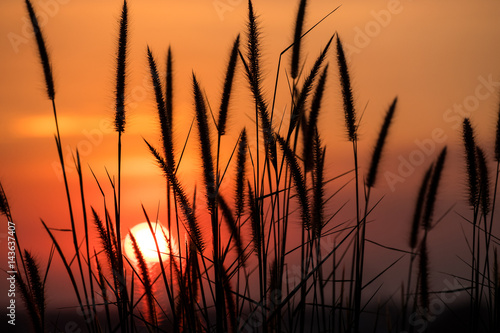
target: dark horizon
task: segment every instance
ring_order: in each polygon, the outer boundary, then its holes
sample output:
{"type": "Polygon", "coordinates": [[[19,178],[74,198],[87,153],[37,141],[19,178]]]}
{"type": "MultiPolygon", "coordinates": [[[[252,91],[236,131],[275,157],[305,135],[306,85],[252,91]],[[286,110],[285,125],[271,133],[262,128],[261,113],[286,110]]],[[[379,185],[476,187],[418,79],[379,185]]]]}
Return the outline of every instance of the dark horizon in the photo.
{"type": "MultiPolygon", "coordinates": [[[[499,3],[473,4],[463,0],[457,2],[363,1],[342,5],[283,55],[277,76],[279,54],[305,31],[337,7],[324,0],[308,1],[303,23],[295,22],[305,1],[254,1],[251,11],[246,0],[174,3],[157,0],[127,2],[129,11],[120,11],[123,0],[105,3],[55,0],[47,3],[32,1],[47,45],[30,33],[32,23],[23,2],[0,4],[0,69],[0,180],[2,188],[1,217],[0,243],[9,250],[0,264],[2,271],[23,270],[13,264],[11,252],[32,258],[43,279],[49,262],[46,291],[47,318],[56,318],[58,309],[79,304],[58,250],[51,255],[53,234],[75,277],[79,296],[86,301],[99,294],[96,256],[101,262],[108,292],[128,304],[127,293],[116,290],[124,271],[128,288],[133,275],[136,288],[160,288],[145,294],[146,320],[156,320],[155,297],[169,281],[155,263],[157,253],[147,225],[143,237],[134,232],[140,255],[128,232],[147,218],[163,224],[174,243],[174,257],[180,252],[180,271],[168,270],[173,292],[184,307],[177,310],[165,293],[165,314],[181,313],[181,319],[201,329],[209,312],[218,329],[235,324],[231,305],[247,307],[247,302],[270,302],[272,288],[293,289],[301,283],[301,269],[310,272],[306,286],[277,311],[279,318],[292,309],[303,329],[309,311],[317,316],[317,327],[324,326],[322,317],[332,307],[363,332],[373,319],[362,311],[364,301],[391,303],[390,314],[400,314],[401,284],[412,283],[404,293],[421,307],[452,286],[465,298],[471,287],[473,310],[457,305],[456,300],[445,302],[450,308],[437,317],[431,332],[455,317],[470,319],[476,328],[483,324],[476,315],[496,295],[497,278],[492,278],[499,232],[497,185],[500,156],[500,48],[499,3]],[[13,232],[7,224],[12,216],[19,245],[12,251],[13,232]],[[61,142],[60,152],[66,169],[63,174],[53,135],[61,142]],[[252,37],[252,9],[256,14],[259,33],[252,37]],[[81,159],[81,183],[74,162],[76,149],[81,159]],[[474,135],[463,140],[469,121],[474,135]],[[245,255],[250,257],[245,268],[238,266],[245,255]],[[122,27],[124,14],[131,18],[126,29],[122,27]],[[312,268],[327,256],[321,270],[312,268]],[[411,232],[417,235],[415,244],[409,244],[411,232]],[[249,291],[242,291],[242,282],[248,280],[249,291]],[[149,287],[152,273],[158,280],[149,287]],[[412,290],[427,290],[413,297],[412,290]],[[97,290],[87,295],[89,284],[97,290]],[[305,88],[311,71],[311,85],[305,88]],[[81,192],[86,200],[82,210],[81,192]]],[[[8,280],[2,277],[0,284],[2,312],[12,301],[8,280]]],[[[27,318],[18,287],[15,295],[17,319],[27,318]]],[[[28,291],[36,294],[37,277],[30,273],[28,291]]],[[[159,245],[166,261],[173,260],[166,242],[159,245]]],[[[276,326],[271,302],[265,313],[270,324],[276,326]]],[[[394,323],[407,326],[409,317],[404,313],[394,323]]],[[[129,309],[118,302],[119,315],[128,316],[129,309]]],[[[70,322],[79,316],[63,311],[70,322]]],[[[490,303],[484,311],[495,311],[490,303]]]]}

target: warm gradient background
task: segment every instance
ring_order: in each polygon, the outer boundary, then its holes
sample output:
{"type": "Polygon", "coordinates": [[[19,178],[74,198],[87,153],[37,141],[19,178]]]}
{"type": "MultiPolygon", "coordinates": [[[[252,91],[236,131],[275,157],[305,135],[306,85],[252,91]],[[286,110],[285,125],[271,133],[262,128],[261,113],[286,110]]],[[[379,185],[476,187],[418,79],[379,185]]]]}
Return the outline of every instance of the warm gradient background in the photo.
{"type": "MultiPolygon", "coordinates": [[[[454,210],[429,234],[433,289],[439,289],[449,276],[441,272],[465,276],[469,269],[459,258],[469,259],[462,227],[466,232],[471,229],[456,213],[468,214],[465,202],[465,180],[459,129],[455,126],[463,118],[452,110],[456,106],[472,103],[464,109],[476,125],[478,140],[491,157],[500,90],[500,2],[491,0],[473,1],[329,1],[311,1],[306,23],[309,27],[341,3],[341,8],[310,33],[305,40],[306,70],[332,34],[337,30],[346,46],[351,45],[350,65],[359,115],[365,110],[360,129],[361,168],[365,173],[373,144],[386,109],[396,95],[399,99],[397,113],[384,156],[379,181],[371,197],[384,199],[373,215],[373,223],[369,225],[368,238],[388,246],[406,249],[414,199],[423,173],[445,143],[450,149],[436,213],[439,217],[455,204],[454,210]],[[384,176],[385,172],[398,173],[399,163],[417,149],[416,140],[430,140],[435,129],[441,129],[445,138],[404,180],[391,189],[384,176]],[[484,80],[494,81],[496,87],[484,86],[484,80]]],[[[216,110],[230,46],[237,34],[245,31],[246,1],[210,0],[174,1],[169,0],[129,1],[130,37],[127,124],[124,140],[122,208],[124,231],[144,220],[140,204],[144,204],[152,216],[165,204],[165,183],[140,137],[158,143],[159,131],[146,61],[146,46],[150,45],[163,71],[168,45],[172,47],[175,64],[175,138],[179,152],[193,117],[190,77],[194,70],[216,110]],[[226,6],[217,12],[215,5],[226,6]]],[[[31,35],[23,0],[0,0],[0,179],[9,198],[22,245],[36,253],[45,267],[51,243],[40,222],[41,217],[52,227],[69,228],[69,217],[64,194],[64,186],[54,168],[58,163],[53,135],[55,131],[51,106],[45,94],[43,77],[35,43],[31,35]]],[[[33,2],[46,16],[41,20],[52,60],[63,146],[80,149],[84,166],[88,204],[102,208],[102,200],[87,165],[91,166],[111,198],[105,170],[116,176],[116,133],[112,131],[116,40],[121,1],[73,0],[42,0],[33,2]]],[[[266,92],[271,98],[279,53],[291,43],[297,1],[270,1],[254,0],[254,4],[261,21],[266,75],[266,92]]],[[[329,176],[335,176],[352,168],[351,149],[344,132],[342,106],[334,53],[329,53],[330,73],[321,122],[322,135],[327,147],[329,176]]],[[[252,131],[250,94],[240,70],[229,121],[230,129],[223,143],[230,150],[244,124],[252,131]]],[[[67,304],[75,300],[68,280],[57,257],[50,272],[47,290],[49,303],[67,304]],[[68,287],[61,293],[61,284],[68,287]]],[[[181,165],[180,175],[186,188],[191,190],[200,180],[198,149],[192,145],[181,165]]],[[[369,245],[368,276],[373,276],[396,257],[395,253],[369,245]]],[[[327,209],[331,214],[350,198],[345,210],[331,223],[339,223],[354,217],[351,185],[337,197],[327,209]]],[[[407,262],[396,265],[383,289],[387,296],[397,291],[407,269],[407,262]]],[[[282,74],[276,113],[289,110],[287,84],[282,74]]],[[[0,223],[0,268],[6,265],[6,226],[0,223]]],[[[76,172],[69,172],[75,206],[79,203],[76,172]]],[[[0,305],[6,301],[5,279],[1,278],[0,305]]],[[[348,178],[331,185],[331,194],[348,178]]],[[[73,245],[63,242],[70,254],[73,245]]],[[[283,63],[288,70],[289,58],[285,57],[283,63]]],[[[59,240],[70,236],[58,233],[59,240]]]]}

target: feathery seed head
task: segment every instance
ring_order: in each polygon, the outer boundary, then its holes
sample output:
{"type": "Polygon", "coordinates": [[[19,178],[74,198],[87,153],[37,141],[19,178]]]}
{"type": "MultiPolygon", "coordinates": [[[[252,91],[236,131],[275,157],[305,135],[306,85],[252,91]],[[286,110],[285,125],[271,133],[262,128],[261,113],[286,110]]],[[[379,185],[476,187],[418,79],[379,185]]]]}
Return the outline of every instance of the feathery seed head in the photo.
{"type": "Polygon", "coordinates": [[[115,127],[116,131],[120,133],[124,132],[125,126],[125,98],[126,76],[126,66],[127,44],[128,22],[128,13],[126,0],[124,2],[120,22],[120,31],[119,35],[117,56],[116,83],[116,94],[115,127]]]}
{"type": "Polygon", "coordinates": [[[476,146],[477,163],[479,180],[479,198],[482,212],[485,217],[490,211],[491,206],[490,197],[490,185],[489,174],[486,157],[482,149],[478,146],[476,146]]]}
{"type": "Polygon", "coordinates": [[[389,130],[390,125],[391,125],[397,102],[397,98],[395,98],[393,102],[389,108],[386,114],[384,122],[381,128],[377,142],[373,152],[372,158],[368,175],[367,180],[367,187],[372,188],[374,185],[376,180],[378,167],[379,166],[383,150],[389,130]]]}
{"type": "Polygon", "coordinates": [[[337,58],[340,76],[340,80],[342,91],[345,118],[346,126],[347,131],[349,140],[354,142],[357,138],[357,134],[356,115],[354,105],[354,101],[352,92],[351,83],[347,62],[345,56],[344,50],[340,39],[337,33],[337,58]]]}
{"type": "Polygon", "coordinates": [[[43,68],[46,86],[48,96],[50,100],[55,100],[55,93],[54,82],[52,74],[52,69],[49,57],[46,46],[45,40],[40,26],[38,22],[37,16],[34,10],[30,0],[25,0],[25,2],[31,22],[34,33],[37,43],[39,54],[40,59],[43,68]]]}
{"type": "Polygon", "coordinates": [[[471,207],[475,207],[477,203],[478,195],[478,179],[477,175],[476,154],[476,148],[474,132],[471,124],[469,119],[465,118],[463,122],[463,139],[465,150],[467,170],[468,177],[469,203],[471,207]]]}
{"type": "Polygon", "coordinates": [[[296,79],[298,75],[300,62],[300,58],[301,44],[303,29],[304,22],[306,10],[307,0],[301,0],[299,6],[295,23],[294,38],[294,42],[292,51],[291,68],[291,78],[296,79]]]}

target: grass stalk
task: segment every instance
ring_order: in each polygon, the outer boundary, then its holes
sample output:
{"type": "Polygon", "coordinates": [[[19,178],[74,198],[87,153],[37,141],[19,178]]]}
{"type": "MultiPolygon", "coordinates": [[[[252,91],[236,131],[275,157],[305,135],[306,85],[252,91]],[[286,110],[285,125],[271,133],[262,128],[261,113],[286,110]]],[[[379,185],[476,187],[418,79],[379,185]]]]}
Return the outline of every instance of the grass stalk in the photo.
{"type": "Polygon", "coordinates": [[[389,108],[387,112],[377,140],[373,153],[367,178],[366,183],[365,209],[362,221],[360,221],[361,234],[359,246],[358,258],[356,260],[358,265],[356,279],[357,285],[355,288],[355,310],[356,315],[355,322],[355,331],[359,331],[359,319],[361,308],[363,281],[366,235],[366,223],[368,216],[369,203],[371,191],[375,184],[382,155],[383,150],[385,145],[389,130],[396,108],[397,98],[395,98],[389,108]]]}
{"type": "MultiPolygon", "coordinates": [[[[121,238],[121,180],[122,158],[122,135],[125,130],[125,99],[127,54],[128,14],[127,1],[124,0],[120,20],[120,31],[118,39],[118,48],[116,58],[116,92],[115,105],[115,129],[118,133],[118,180],[116,192],[117,192],[117,199],[115,215],[115,222],[118,258],[118,271],[121,276],[124,275],[121,238]]],[[[122,323],[122,330],[126,330],[125,326],[127,313],[124,309],[120,309],[123,318],[120,322],[122,323]]],[[[126,290],[125,285],[125,281],[121,277],[121,289],[126,290]]],[[[125,291],[122,296],[127,296],[125,291]]]]}
{"type": "Polygon", "coordinates": [[[479,212],[478,197],[478,180],[476,158],[476,146],[473,128],[468,118],[465,118],[463,122],[463,142],[464,142],[468,182],[469,204],[473,212],[472,250],[471,277],[471,291],[470,308],[472,321],[471,330],[473,331],[477,328],[478,322],[478,315],[479,285],[479,262],[480,256],[480,239],[478,233],[478,216],[479,212]]]}
{"type": "Polygon", "coordinates": [[[337,34],[337,61],[339,70],[341,87],[343,100],[344,116],[348,139],[352,142],[353,150],[355,177],[355,193],[356,215],[356,226],[355,243],[353,249],[353,256],[351,268],[351,278],[353,282],[350,284],[349,299],[349,304],[354,307],[354,311],[353,328],[355,333],[359,332],[359,317],[361,308],[359,303],[355,302],[356,296],[360,291],[355,290],[360,288],[361,284],[359,280],[360,272],[360,264],[359,255],[361,248],[361,231],[359,185],[358,152],[357,130],[356,119],[356,115],[351,85],[351,81],[343,47],[339,37],[337,34]]]}
{"type": "Polygon", "coordinates": [[[73,289],[77,298],[78,303],[81,310],[88,330],[91,331],[91,327],[89,325],[90,321],[88,317],[88,313],[85,308],[79,290],[76,280],[72,271],[60,246],[56,239],[52,233],[43,220],[40,221],[49,235],[56,249],[62,260],[67,273],[71,281],[73,289]]]}
{"type": "Polygon", "coordinates": [[[56,128],[56,144],[64,182],[71,224],[73,242],[82,284],[84,292],[85,302],[87,305],[87,312],[90,313],[90,309],[87,290],[80,256],[73,210],[67,177],[65,164],[62,150],[62,146],[57,115],[55,100],[55,92],[54,83],[50,61],[46,46],[45,40],[38,21],[36,14],[30,1],[29,0],[25,0],[26,7],[28,12],[39,52],[39,56],[43,69],[47,92],[48,98],[51,100],[54,117],[56,128]]]}

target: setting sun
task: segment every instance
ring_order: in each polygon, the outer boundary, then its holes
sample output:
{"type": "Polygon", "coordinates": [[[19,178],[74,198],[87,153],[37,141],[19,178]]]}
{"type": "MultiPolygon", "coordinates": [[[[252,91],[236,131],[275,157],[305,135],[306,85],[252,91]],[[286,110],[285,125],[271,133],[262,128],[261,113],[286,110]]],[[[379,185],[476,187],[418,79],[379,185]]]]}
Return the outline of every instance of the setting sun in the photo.
{"type": "MultiPolygon", "coordinates": [[[[154,263],[159,261],[156,244],[147,222],[143,222],[134,226],[129,232],[125,238],[124,247],[125,253],[129,259],[135,262],[135,256],[130,235],[132,233],[136,240],[146,262],[154,263]]],[[[155,237],[158,243],[158,247],[160,251],[162,261],[167,260],[168,250],[168,245],[166,239],[169,235],[168,230],[159,223],[152,223],[153,230],[155,231],[155,237]]]]}

